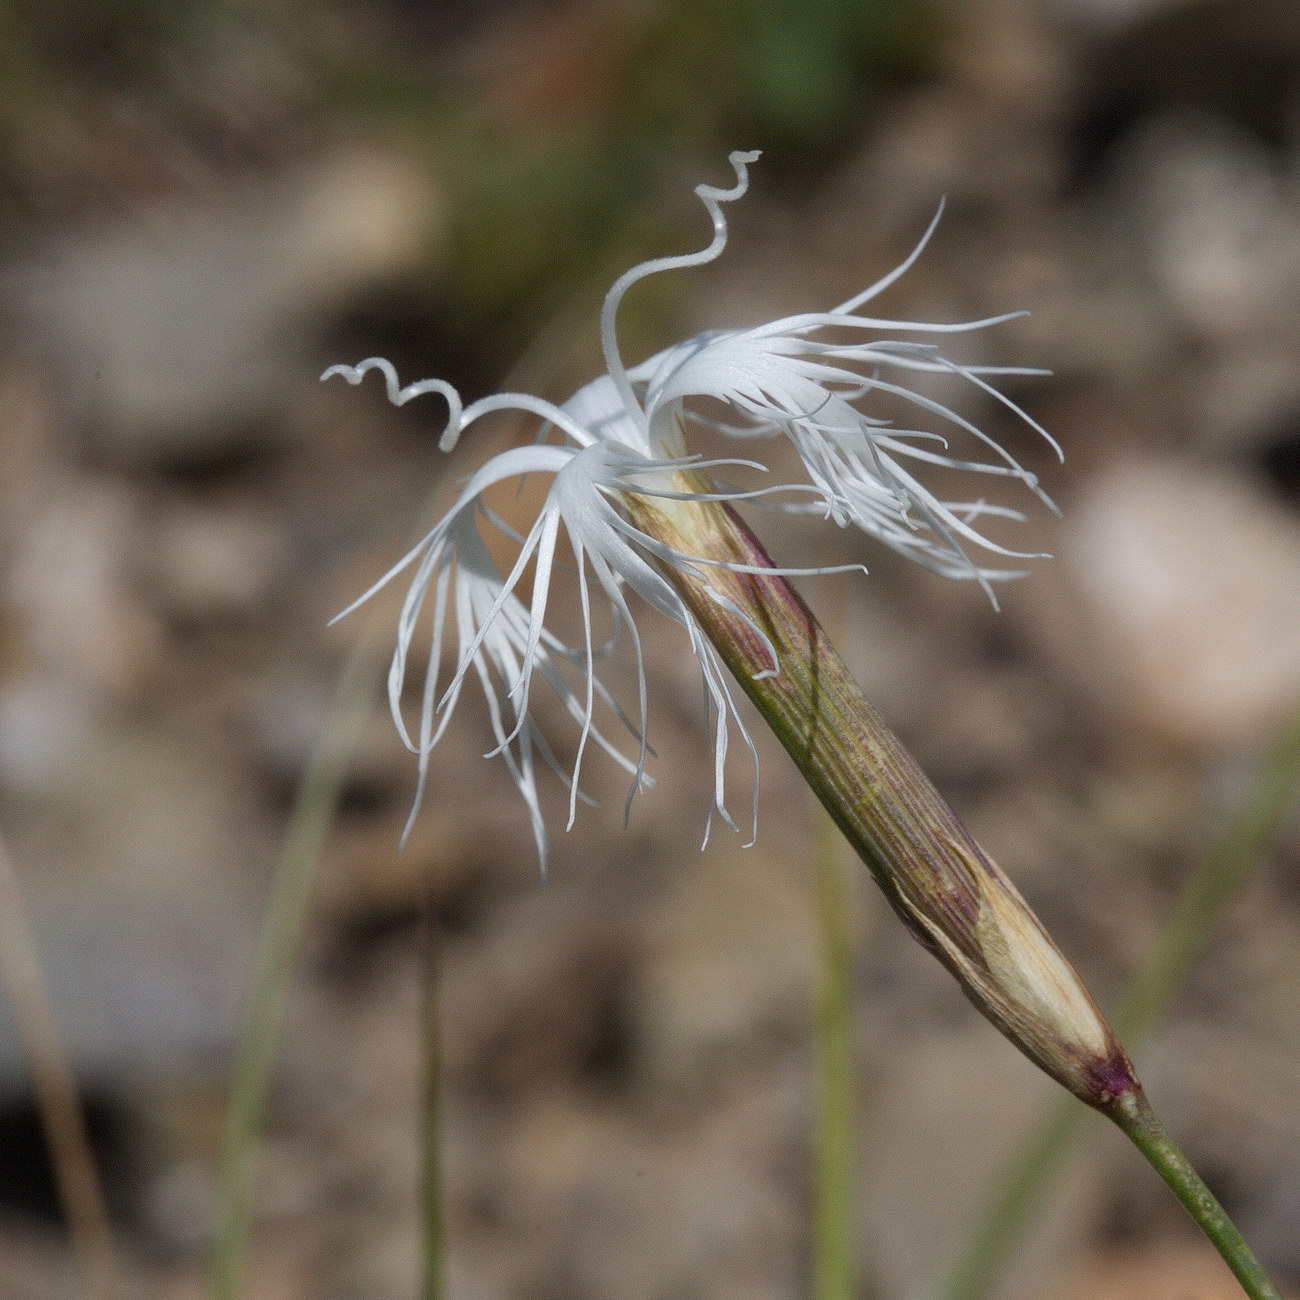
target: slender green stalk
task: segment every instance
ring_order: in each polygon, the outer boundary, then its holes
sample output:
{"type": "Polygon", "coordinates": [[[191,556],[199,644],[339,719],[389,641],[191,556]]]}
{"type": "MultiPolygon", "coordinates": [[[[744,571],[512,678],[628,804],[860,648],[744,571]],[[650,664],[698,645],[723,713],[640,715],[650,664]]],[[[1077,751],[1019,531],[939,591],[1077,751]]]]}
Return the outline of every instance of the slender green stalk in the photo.
{"type": "MultiPolygon", "coordinates": [[[[1263,763],[1258,778],[1213,847],[1195,868],[1164,926],[1155,946],[1137,973],[1111,1019],[1119,1036],[1137,1048],[1169,1005],[1194,962],[1199,958],[1216,923],[1269,851],[1300,794],[1300,713],[1298,709],[1280,732],[1263,763]]],[[[1009,1162],[998,1186],[952,1270],[934,1293],[936,1300],[984,1300],[1045,1201],[1051,1182],[1060,1169],[1088,1114],[1067,1097],[1054,1098],[1009,1162]]]]}
{"type": "Polygon", "coordinates": [[[852,891],[841,837],[827,813],[818,805],[813,810],[816,859],[819,973],[815,1042],[816,1097],[813,1142],[813,1219],[812,1264],[814,1300],[851,1300],[857,1294],[853,1222],[856,1136],[854,1120],[851,921],[852,891]]]}
{"type": "Polygon", "coordinates": [[[1232,1271],[1251,1300],[1281,1300],[1280,1295],[1217,1200],[1183,1155],[1152,1111],[1139,1089],[1125,1095],[1123,1104],[1113,1109],[1109,1116],[1140,1150],[1192,1216],[1232,1271]]]}
{"type": "Polygon", "coordinates": [[[442,1166],[441,946],[432,897],[426,897],[423,933],[422,990],[422,1016],[423,1066],[421,1121],[422,1130],[421,1210],[423,1281],[422,1300],[445,1300],[445,1215],[442,1166]]]}
{"type": "Polygon", "coordinates": [[[252,1216],[256,1157],[267,1104],[292,967],[300,939],[314,874],[337,803],[357,732],[369,706],[370,687],[377,673],[380,644],[376,637],[363,635],[349,656],[337,682],[322,734],[300,785],[274,869],[229,1101],[219,1174],[219,1208],[209,1281],[211,1300],[236,1300],[242,1294],[252,1216]]]}
{"type": "Polygon", "coordinates": [[[113,1300],[122,1295],[121,1279],[102,1188],[76,1083],[62,1046],[21,887],[5,845],[0,840],[0,982],[11,1003],[17,1030],[27,1057],[56,1182],[85,1295],[97,1300],[113,1300]]]}

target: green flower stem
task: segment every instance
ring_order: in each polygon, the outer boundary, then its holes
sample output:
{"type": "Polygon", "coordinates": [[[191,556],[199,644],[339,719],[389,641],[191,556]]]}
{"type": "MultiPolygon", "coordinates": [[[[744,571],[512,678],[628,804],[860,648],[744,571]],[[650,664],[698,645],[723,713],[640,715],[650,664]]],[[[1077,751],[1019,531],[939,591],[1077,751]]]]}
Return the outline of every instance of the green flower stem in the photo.
{"type": "Polygon", "coordinates": [[[356,736],[370,704],[370,686],[377,674],[381,647],[377,637],[363,634],[339,677],[323,731],[298,790],[274,869],[229,1101],[220,1163],[218,1216],[209,1275],[210,1300],[238,1300],[243,1290],[253,1209],[256,1158],[266,1110],[292,968],[302,930],[314,874],[339,797],[356,736]]]}
{"type": "Polygon", "coordinates": [[[1228,1265],[1251,1300],[1281,1300],[1280,1295],[1217,1200],[1188,1162],[1151,1110],[1140,1090],[1125,1095],[1123,1104],[1114,1108],[1109,1116],[1139,1149],[1186,1208],[1228,1265]]]}
{"type": "MultiPolygon", "coordinates": [[[[1273,846],[1300,793],[1300,712],[1297,708],[1277,736],[1246,799],[1233,814],[1211,851],[1201,860],[1186,883],[1151,952],[1132,981],[1112,1019],[1118,1035],[1134,1049],[1141,1044],[1171,1002],[1193,964],[1202,954],[1214,926],[1273,846]]],[[[1045,1204],[1050,1183],[1063,1164],[1087,1114],[1068,1098],[1054,1098],[1009,1162],[1000,1183],[953,1268],[934,1295],[937,1300],[985,1300],[1040,1208],[1045,1204]]]]}
{"type": "Polygon", "coordinates": [[[856,1293],[853,1220],[855,1132],[853,1096],[853,1018],[851,933],[852,891],[838,830],[820,805],[813,810],[816,859],[819,972],[815,1041],[816,1107],[813,1137],[813,1222],[812,1263],[814,1300],[852,1300],[856,1293]]]}

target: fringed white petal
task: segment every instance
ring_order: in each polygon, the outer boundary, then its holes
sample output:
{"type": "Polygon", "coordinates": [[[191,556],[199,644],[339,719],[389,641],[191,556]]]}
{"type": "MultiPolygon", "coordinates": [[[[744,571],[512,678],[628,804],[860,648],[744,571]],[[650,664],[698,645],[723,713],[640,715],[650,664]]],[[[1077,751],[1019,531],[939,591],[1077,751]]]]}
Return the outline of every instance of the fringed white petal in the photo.
{"type": "MultiPolygon", "coordinates": [[[[643,382],[650,437],[668,439],[687,422],[706,426],[729,438],[747,440],[786,436],[798,453],[823,506],[794,502],[785,507],[798,513],[820,513],[842,526],[853,524],[900,553],[945,576],[976,580],[997,606],[993,585],[1024,573],[977,562],[970,550],[1017,558],[1037,558],[1001,546],[973,525],[976,519],[1018,517],[1015,511],[982,507],[974,511],[940,499],[903,465],[909,460],[986,475],[1016,479],[1050,509],[1056,510],[1035,476],[985,432],[953,408],[903,382],[906,372],[952,375],[992,397],[1038,432],[1059,455],[1060,448],[1041,426],[991,382],[988,376],[1022,371],[962,365],[939,354],[933,345],[892,339],[850,344],[825,342],[815,331],[848,325],[869,328],[881,323],[835,312],[794,317],[751,330],[712,333],[664,352],[633,374],[643,382]],[[990,450],[993,460],[948,455],[948,437],[937,429],[899,429],[863,404],[883,396],[990,450]],[[695,398],[723,402],[736,414],[724,421],[690,409],[695,398]]],[[[924,331],[980,329],[1008,318],[998,317],[951,326],[916,326],[924,331]]],[[[849,301],[859,306],[870,294],[849,301]]]]}
{"type": "MultiPolygon", "coordinates": [[[[711,814],[736,827],[727,805],[725,757],[734,731],[755,764],[751,831],[756,833],[758,758],[721,661],[665,571],[699,572],[701,566],[719,566],[746,573],[760,569],[677,551],[632,525],[621,509],[629,494],[681,497],[657,482],[675,471],[708,465],[697,457],[648,459],[623,446],[594,441],[586,447],[531,445],[502,452],[471,474],[440,523],[350,608],[354,608],[405,571],[414,569],[401,611],[388,679],[389,708],[402,741],[418,758],[417,793],[406,828],[408,834],[427,785],[430,755],[443,736],[468,679],[480,682],[495,743],[487,755],[502,758],[528,810],[543,868],[548,848],[537,783],[537,758],[556,771],[568,789],[568,826],[585,797],[579,784],[589,748],[600,749],[631,777],[627,804],[647,784],[649,700],[641,635],[627,592],[681,626],[699,663],[715,750],[711,814]],[[552,476],[546,499],[504,576],[492,560],[479,529],[480,518],[492,519],[481,495],[498,483],[538,472],[552,476]],[[570,543],[577,580],[581,631],[577,645],[568,645],[547,626],[560,535],[570,543]],[[594,629],[601,620],[627,632],[637,680],[637,708],[629,715],[597,672],[612,651],[613,640],[598,645],[594,629]],[[533,720],[532,689],[540,679],[578,726],[573,759],[560,763],[533,720]],[[422,621],[429,628],[430,648],[420,693],[418,725],[409,724],[404,709],[412,646],[422,621]],[[632,741],[632,751],[616,743],[596,720],[602,710],[632,741]],[[454,664],[444,673],[443,652],[454,624],[454,664]],[[531,591],[525,603],[517,591],[531,570],[531,591]],[[598,621],[593,607],[598,599],[607,607],[598,621]]],[[[707,494],[709,501],[748,497],[754,493],[720,491],[707,494]]],[[[743,610],[732,610],[767,644],[766,635],[743,610]]]]}

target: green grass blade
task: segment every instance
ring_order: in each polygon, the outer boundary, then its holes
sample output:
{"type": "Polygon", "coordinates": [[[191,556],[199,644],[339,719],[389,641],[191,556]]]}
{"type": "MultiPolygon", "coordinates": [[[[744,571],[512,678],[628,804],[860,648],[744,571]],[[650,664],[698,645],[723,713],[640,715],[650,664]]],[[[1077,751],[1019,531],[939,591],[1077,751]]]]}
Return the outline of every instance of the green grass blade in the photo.
{"type": "Polygon", "coordinates": [[[230,1095],[219,1172],[219,1209],[209,1279],[210,1300],[237,1300],[242,1295],[252,1221],[256,1159],[265,1117],[288,990],[314,876],[335,811],[359,728],[368,710],[381,652],[379,640],[368,627],[350,654],[338,679],[322,732],[298,790],[273,874],[230,1095]]]}

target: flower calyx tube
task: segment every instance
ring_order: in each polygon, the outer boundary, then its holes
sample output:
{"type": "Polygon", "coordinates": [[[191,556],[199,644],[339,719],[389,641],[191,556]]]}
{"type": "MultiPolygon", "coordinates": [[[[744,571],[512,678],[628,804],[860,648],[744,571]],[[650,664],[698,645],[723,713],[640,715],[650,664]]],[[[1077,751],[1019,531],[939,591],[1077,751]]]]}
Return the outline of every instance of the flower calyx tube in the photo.
{"type": "MultiPolygon", "coordinates": [[[[750,529],[724,502],[655,500],[637,503],[632,510],[639,525],[674,547],[703,550],[735,560],[737,568],[674,574],[673,581],[723,659],[877,882],[908,929],[950,970],[973,1003],[1027,1056],[1087,1104],[1107,1112],[1140,1090],[1130,1062],[1087,989],[1011,882],[977,844],[919,766],[868,701],[804,601],[776,569],[764,570],[767,554],[750,529]],[[768,671],[774,653],[779,671],[768,671]]],[[[706,495],[707,483],[690,471],[690,486],[706,495]]]]}

